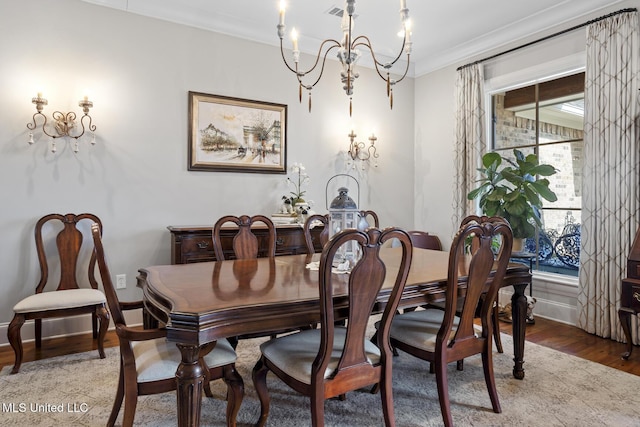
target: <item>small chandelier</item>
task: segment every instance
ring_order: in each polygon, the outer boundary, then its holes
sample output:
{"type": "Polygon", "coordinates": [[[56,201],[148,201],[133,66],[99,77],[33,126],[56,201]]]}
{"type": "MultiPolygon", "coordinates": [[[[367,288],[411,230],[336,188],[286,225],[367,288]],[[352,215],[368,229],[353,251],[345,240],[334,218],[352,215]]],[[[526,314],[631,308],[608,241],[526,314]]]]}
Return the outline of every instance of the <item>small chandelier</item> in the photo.
{"type": "Polygon", "coordinates": [[[73,150],[75,153],[79,153],[79,144],[78,140],[85,134],[85,119],[89,119],[87,129],[92,132],[91,144],[95,145],[95,133],[96,126],[92,124],[92,119],[88,112],[93,106],[93,102],[89,100],[87,96],[80,100],[78,105],[82,107],[84,115],[80,118],[79,123],[81,127],[76,135],[72,134],[78,125],[75,112],[64,113],[56,110],[52,115],[54,122],[55,133],[49,133],[46,128],[47,118],[42,112],[43,106],[48,105],[48,100],[43,97],[42,93],[38,92],[37,97],[32,98],[32,103],[36,105],[37,112],[34,113],[32,123],[28,123],[26,127],[30,130],[28,144],[34,144],[33,132],[38,126],[36,120],[38,116],[43,116],[43,121],[41,127],[44,134],[52,138],[51,150],[54,154],[57,150],[56,145],[56,139],[62,137],[69,137],[75,140],[73,150]]]}
{"type": "Polygon", "coordinates": [[[360,75],[355,69],[355,65],[361,54],[357,47],[363,47],[368,49],[372,56],[377,73],[385,82],[391,110],[393,106],[393,85],[403,80],[407,74],[409,67],[411,49],[412,45],[410,23],[406,6],[406,0],[400,0],[400,14],[403,30],[403,42],[400,51],[393,61],[385,63],[380,62],[376,57],[368,37],[363,35],[353,38],[352,33],[354,26],[355,0],[347,0],[343,13],[341,26],[343,34],[340,41],[333,39],[326,39],[321,44],[315,61],[312,67],[305,71],[299,70],[299,55],[297,35],[295,28],[291,32],[293,47],[293,53],[294,67],[289,64],[284,54],[283,41],[285,30],[284,20],[285,14],[285,1],[281,0],[279,16],[279,21],[277,28],[283,61],[289,70],[296,74],[299,85],[299,100],[302,101],[302,92],[304,87],[309,93],[308,107],[311,112],[311,90],[321,79],[328,53],[334,48],[338,48],[337,56],[342,66],[341,79],[345,93],[349,96],[349,113],[352,117],[352,98],[355,79],[360,75]],[[390,70],[402,56],[403,51],[406,55],[406,67],[402,76],[396,80],[390,78],[390,70]],[[303,79],[315,71],[320,64],[319,74],[315,80],[310,76],[311,83],[304,83],[303,79]]]}
{"type": "MultiPolygon", "coordinates": [[[[369,161],[369,159],[373,157],[374,161],[374,167],[378,166],[376,158],[380,157],[375,146],[377,139],[373,132],[369,139],[369,146],[367,147],[364,142],[355,141],[357,136],[352,129],[348,136],[350,139],[350,144],[348,152],[349,157],[354,161],[360,160],[363,161],[362,167],[364,170],[364,162],[369,161]]],[[[355,169],[355,162],[353,166],[355,169]]]]}

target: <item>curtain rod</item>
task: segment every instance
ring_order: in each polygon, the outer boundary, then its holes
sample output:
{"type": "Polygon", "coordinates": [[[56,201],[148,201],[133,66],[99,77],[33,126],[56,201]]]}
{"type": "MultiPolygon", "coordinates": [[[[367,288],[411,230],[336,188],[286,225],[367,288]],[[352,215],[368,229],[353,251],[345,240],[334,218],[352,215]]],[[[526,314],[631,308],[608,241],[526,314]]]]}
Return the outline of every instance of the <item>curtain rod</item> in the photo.
{"type": "Polygon", "coordinates": [[[620,10],[575,26],[530,42],[520,46],[518,46],[503,52],[466,64],[457,68],[457,71],[498,57],[532,45],[578,29],[599,21],[606,19],[619,14],[630,12],[637,12],[637,8],[626,8],[620,10]]]}

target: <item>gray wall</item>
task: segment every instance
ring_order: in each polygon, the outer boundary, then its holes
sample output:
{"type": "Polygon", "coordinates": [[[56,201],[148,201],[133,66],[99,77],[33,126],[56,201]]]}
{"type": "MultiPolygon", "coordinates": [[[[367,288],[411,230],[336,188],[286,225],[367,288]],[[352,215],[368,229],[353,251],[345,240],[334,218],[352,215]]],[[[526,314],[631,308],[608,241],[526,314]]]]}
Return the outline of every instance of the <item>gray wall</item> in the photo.
{"type": "MultiPolygon", "coordinates": [[[[377,210],[383,226],[396,225],[409,228],[414,226],[414,83],[411,78],[394,87],[394,109],[389,110],[385,85],[372,70],[363,69],[355,87],[353,120],[348,117],[348,98],[341,89],[337,64],[332,60],[313,96],[313,112],[307,112],[306,99],[299,105],[296,78],[286,70],[277,48],[72,0],[25,0],[0,4],[0,182],[3,203],[0,212],[0,271],[4,272],[0,281],[0,342],[6,342],[5,331],[16,302],[32,293],[39,278],[32,229],[38,218],[48,213],[91,212],[101,217],[112,274],[127,274],[127,289],[118,292],[123,300],[140,298],[134,279],[140,266],[169,263],[170,251],[167,225],[211,224],[224,214],[274,213],[281,196],[289,192],[283,175],[187,171],[188,90],[284,104],[288,105],[288,163],[303,162],[311,178],[307,196],[316,202],[315,211],[325,212],[325,184],[333,174],[345,172],[342,151],[349,145],[347,135],[353,124],[364,141],[372,129],[377,133],[381,165],[364,173],[356,172],[361,186],[360,207],[377,210]],[[86,88],[95,105],[91,112],[96,126],[97,146],[81,143],[79,154],[74,154],[69,143],[62,141],[55,156],[48,150],[48,139],[35,131],[36,143],[29,147],[27,125],[36,109],[31,100],[39,90],[50,101],[44,111],[49,117],[54,110],[81,112],[77,104],[86,88]]],[[[78,328],[68,322],[45,325],[45,334],[73,333],[78,328]]],[[[24,337],[29,338],[31,325],[24,326],[24,337]]]]}

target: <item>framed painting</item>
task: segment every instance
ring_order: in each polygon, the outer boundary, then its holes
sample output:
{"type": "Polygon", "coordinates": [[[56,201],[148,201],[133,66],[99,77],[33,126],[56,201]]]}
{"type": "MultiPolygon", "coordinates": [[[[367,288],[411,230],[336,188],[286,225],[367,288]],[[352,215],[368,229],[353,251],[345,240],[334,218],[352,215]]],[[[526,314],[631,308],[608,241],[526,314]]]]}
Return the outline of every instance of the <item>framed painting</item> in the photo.
{"type": "Polygon", "coordinates": [[[287,148],[286,135],[287,105],[199,93],[189,91],[189,139],[188,170],[266,173],[286,173],[286,154],[287,148]]]}

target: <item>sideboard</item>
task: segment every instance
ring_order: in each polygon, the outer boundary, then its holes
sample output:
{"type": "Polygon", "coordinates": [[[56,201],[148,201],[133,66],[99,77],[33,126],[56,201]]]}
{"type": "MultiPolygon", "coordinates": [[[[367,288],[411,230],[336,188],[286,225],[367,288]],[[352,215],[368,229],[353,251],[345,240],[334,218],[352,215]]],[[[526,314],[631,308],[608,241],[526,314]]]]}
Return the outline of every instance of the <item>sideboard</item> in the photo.
{"type": "MultiPolygon", "coordinates": [[[[171,264],[180,264],[211,261],[216,260],[213,248],[212,237],[212,226],[167,226],[171,236],[171,264]]],[[[276,225],[276,255],[306,254],[306,245],[302,226],[297,224],[276,225]]],[[[223,248],[226,259],[233,259],[232,243],[238,227],[224,227],[221,231],[223,248]]],[[[258,239],[259,249],[259,256],[264,256],[266,252],[267,237],[266,227],[258,225],[252,229],[258,239]]],[[[312,232],[312,238],[317,253],[322,250],[319,237],[322,227],[313,227],[312,232]]]]}

